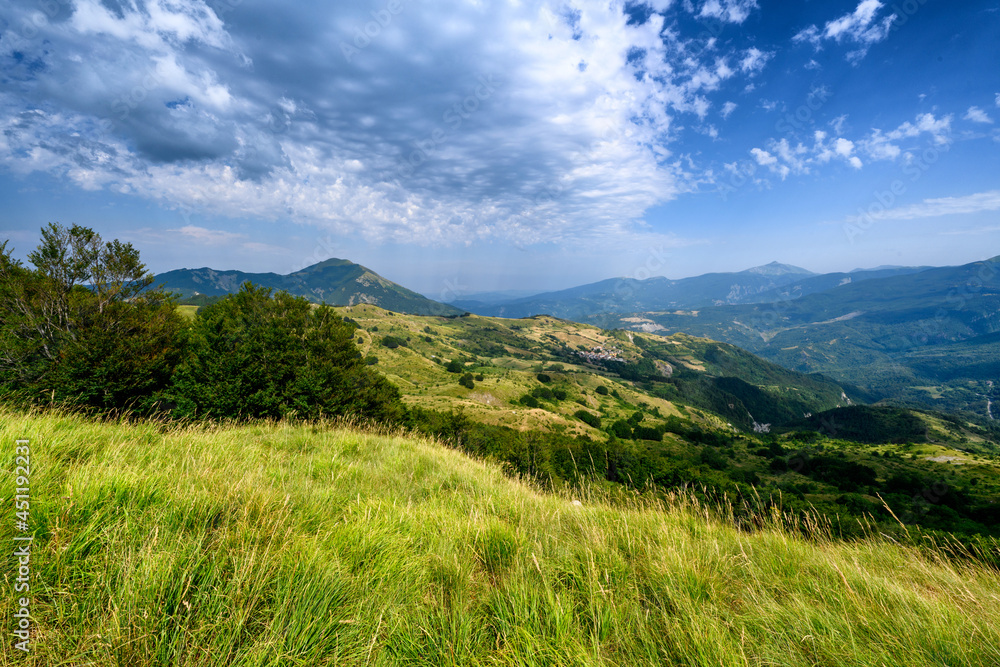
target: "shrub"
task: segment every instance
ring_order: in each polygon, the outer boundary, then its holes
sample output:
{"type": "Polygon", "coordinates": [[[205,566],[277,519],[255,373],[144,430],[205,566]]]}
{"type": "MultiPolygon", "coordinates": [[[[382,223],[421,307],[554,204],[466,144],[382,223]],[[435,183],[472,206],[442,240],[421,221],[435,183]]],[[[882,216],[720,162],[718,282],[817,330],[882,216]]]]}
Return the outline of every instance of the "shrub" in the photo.
{"type": "Polygon", "coordinates": [[[536,376],[539,382],[543,383],[547,383],[551,382],[551,376],[544,373],[538,373],[536,376]]]}
{"type": "Polygon", "coordinates": [[[473,389],[475,387],[473,377],[471,373],[466,373],[462,375],[459,381],[459,384],[469,389],[473,389]]]}
{"type": "Polygon", "coordinates": [[[452,360],[446,365],[446,370],[451,373],[461,373],[464,369],[464,364],[463,364],[457,360],[452,360]]]}
{"type": "Polygon", "coordinates": [[[601,420],[600,416],[591,413],[585,410],[579,410],[573,414],[576,418],[594,428],[599,429],[601,425],[601,420]]]}
{"type": "Polygon", "coordinates": [[[532,408],[538,408],[539,404],[538,400],[533,396],[529,394],[526,394],[520,398],[519,401],[524,406],[532,408]]]}
{"type": "Polygon", "coordinates": [[[565,389],[553,389],[552,393],[555,399],[559,401],[566,400],[568,394],[565,389]]]}
{"type": "Polygon", "coordinates": [[[382,338],[381,343],[382,346],[391,349],[395,349],[402,346],[404,347],[407,346],[406,341],[398,337],[389,335],[382,338]]]}
{"type": "Polygon", "coordinates": [[[548,400],[552,400],[554,397],[553,391],[546,387],[538,387],[533,389],[531,393],[535,398],[548,400]]]}
{"type": "Polygon", "coordinates": [[[475,380],[479,382],[480,382],[484,381],[484,377],[482,374],[478,374],[475,376],[475,380]]]}
{"type": "Polygon", "coordinates": [[[376,365],[380,362],[377,356],[369,355],[371,356],[366,357],[365,361],[367,365],[371,366],[376,365]]]}
{"type": "Polygon", "coordinates": [[[663,437],[663,431],[657,428],[638,425],[633,429],[633,438],[637,440],[662,441],[663,437]]]}
{"type": "Polygon", "coordinates": [[[596,388],[595,392],[600,395],[605,396],[609,394],[609,391],[606,386],[602,385],[601,385],[596,388]]]}
{"type": "Polygon", "coordinates": [[[609,432],[621,439],[631,439],[633,436],[633,432],[629,423],[624,420],[617,420],[609,427],[609,432]]]}

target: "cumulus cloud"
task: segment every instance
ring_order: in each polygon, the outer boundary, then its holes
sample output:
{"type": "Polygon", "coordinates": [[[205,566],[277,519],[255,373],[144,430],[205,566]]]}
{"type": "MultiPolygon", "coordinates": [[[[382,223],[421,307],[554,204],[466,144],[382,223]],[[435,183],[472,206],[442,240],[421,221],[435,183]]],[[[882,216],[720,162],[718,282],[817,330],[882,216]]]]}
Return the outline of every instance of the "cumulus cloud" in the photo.
{"type": "Polygon", "coordinates": [[[930,113],[919,114],[913,123],[907,121],[894,130],[888,132],[886,136],[888,140],[893,141],[902,139],[918,137],[923,134],[929,134],[937,145],[944,145],[950,143],[951,122],[953,117],[949,115],[939,118],[930,113]]]}
{"type": "Polygon", "coordinates": [[[697,16],[704,18],[713,18],[732,23],[742,24],[758,6],[757,0],[706,0],[697,16]]]}
{"type": "MultiPolygon", "coordinates": [[[[294,220],[369,239],[461,244],[495,237],[519,242],[554,241],[594,230],[625,229],[647,209],[684,192],[693,176],[672,153],[678,117],[689,114],[703,119],[713,106],[708,95],[739,72],[755,72],[769,57],[764,52],[690,55],[656,12],[637,25],[617,3],[582,0],[569,12],[560,0],[515,3],[400,3],[399,11],[338,3],[242,3],[237,10],[217,11],[204,0],[82,1],[62,5],[30,32],[7,31],[0,49],[7,82],[0,92],[0,166],[18,173],[46,172],[88,189],[130,194],[176,208],[218,215],[294,220]]],[[[702,15],[740,24],[757,6],[755,0],[709,0],[699,8],[702,15]]],[[[8,2],[0,8],[0,22],[23,26],[38,10],[8,2]]],[[[177,230],[189,237],[211,231],[190,227],[177,230]]]]}
{"type": "Polygon", "coordinates": [[[824,40],[832,40],[837,43],[854,44],[857,48],[847,53],[847,59],[852,62],[858,62],[864,57],[871,46],[884,40],[888,35],[894,22],[898,17],[894,12],[880,19],[876,17],[885,5],[878,0],[862,0],[854,11],[826,23],[822,30],[813,24],[803,29],[793,37],[793,43],[811,43],[816,49],[820,49],[824,40]]]}
{"type": "Polygon", "coordinates": [[[964,117],[967,120],[978,123],[987,124],[992,124],[993,122],[992,118],[983,110],[976,106],[971,106],[964,117]]]}
{"type": "Polygon", "coordinates": [[[767,62],[773,57],[773,53],[764,52],[754,47],[746,51],[740,62],[740,67],[741,71],[752,76],[762,71],[767,62]]]}
{"type": "Polygon", "coordinates": [[[770,172],[778,176],[783,180],[791,174],[809,174],[816,165],[824,165],[833,161],[841,161],[855,169],[861,169],[864,163],[857,154],[855,142],[843,137],[830,137],[825,131],[814,131],[811,146],[799,141],[794,143],[786,138],[778,140],[771,139],[767,144],[767,149],[754,148],[750,151],[758,165],[767,167],[770,172]]]}
{"type": "Polygon", "coordinates": [[[723,119],[727,119],[735,110],[738,106],[737,104],[731,101],[727,101],[723,106],[721,110],[721,114],[723,119]]]}

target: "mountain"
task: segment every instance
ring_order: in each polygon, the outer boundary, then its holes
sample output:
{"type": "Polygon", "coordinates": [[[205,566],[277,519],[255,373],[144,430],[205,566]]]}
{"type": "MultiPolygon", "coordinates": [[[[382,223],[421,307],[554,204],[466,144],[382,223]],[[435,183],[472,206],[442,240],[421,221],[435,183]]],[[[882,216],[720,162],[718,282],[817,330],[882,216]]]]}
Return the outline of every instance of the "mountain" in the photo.
{"type": "Polygon", "coordinates": [[[616,278],[576,287],[498,303],[463,301],[454,303],[478,315],[517,318],[543,314],[579,321],[597,313],[649,311],[699,308],[712,305],[755,302],[762,294],[814,274],[804,269],[774,262],[767,265],[735,273],[713,273],[677,280],[659,277],[640,280],[629,278],[616,278]]]}
{"type": "Polygon", "coordinates": [[[661,333],[684,332],[732,343],[791,369],[806,373],[821,372],[837,380],[859,386],[874,398],[891,398],[943,409],[968,410],[988,419],[987,405],[997,390],[993,383],[1000,379],[1000,259],[996,258],[957,267],[934,268],[843,284],[825,291],[808,294],[796,299],[764,304],[706,307],[694,312],[611,314],[589,320],[604,326],[661,333]]]}
{"type": "Polygon", "coordinates": [[[247,273],[235,270],[219,271],[209,268],[175,270],[157,275],[154,284],[164,284],[165,288],[185,298],[201,295],[220,296],[238,291],[243,282],[247,282],[304,297],[312,301],[344,306],[362,303],[377,305],[387,310],[408,314],[454,316],[463,312],[456,307],[436,302],[386,279],[365,267],[347,260],[332,258],[287,275],[272,273],[247,273]]]}

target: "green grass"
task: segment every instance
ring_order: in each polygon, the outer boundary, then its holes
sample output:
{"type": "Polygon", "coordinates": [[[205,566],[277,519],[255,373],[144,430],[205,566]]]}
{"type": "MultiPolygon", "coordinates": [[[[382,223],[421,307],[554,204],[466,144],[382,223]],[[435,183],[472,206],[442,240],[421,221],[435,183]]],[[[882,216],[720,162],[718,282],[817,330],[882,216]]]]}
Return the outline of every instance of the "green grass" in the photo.
{"type": "Polygon", "coordinates": [[[778,517],[762,517],[762,529],[752,534],[736,530],[723,518],[680,498],[666,505],[640,499],[613,506],[596,497],[545,495],[433,441],[345,428],[280,424],[218,427],[188,427],[89,421],[78,417],[0,412],[0,448],[3,454],[1,542],[12,545],[14,439],[31,439],[32,609],[36,631],[30,657],[11,650],[13,558],[7,556],[0,619],[7,639],[0,664],[55,665],[742,665],[994,665],[1000,663],[1000,573],[977,566],[950,562],[875,537],[847,545],[821,536],[808,540],[784,531],[778,517]]]}

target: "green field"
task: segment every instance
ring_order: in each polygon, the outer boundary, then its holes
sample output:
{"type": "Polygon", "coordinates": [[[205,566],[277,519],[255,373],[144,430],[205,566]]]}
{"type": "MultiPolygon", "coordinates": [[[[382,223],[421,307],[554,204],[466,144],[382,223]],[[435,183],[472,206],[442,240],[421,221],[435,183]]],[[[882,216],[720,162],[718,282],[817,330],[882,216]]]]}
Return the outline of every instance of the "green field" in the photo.
{"type": "MultiPolygon", "coordinates": [[[[546,494],[430,440],[337,427],[266,424],[220,427],[94,422],[75,417],[0,412],[4,499],[12,496],[14,440],[28,437],[31,449],[31,612],[34,623],[30,656],[5,648],[1,665],[595,665],[996,665],[1000,659],[1000,574],[872,537],[851,543],[833,542],[816,529],[811,540],[784,531],[780,518],[761,516],[756,532],[738,532],[724,516],[677,497],[662,504],[636,497],[611,503],[593,495],[546,494]]],[[[13,604],[0,605],[0,624],[12,628],[13,604]]],[[[13,519],[0,521],[0,539],[11,545],[13,519]]]]}

